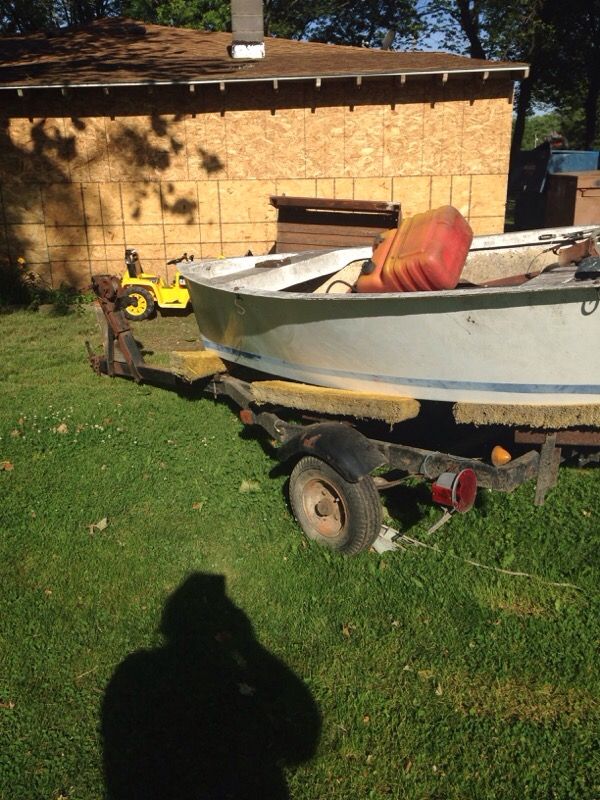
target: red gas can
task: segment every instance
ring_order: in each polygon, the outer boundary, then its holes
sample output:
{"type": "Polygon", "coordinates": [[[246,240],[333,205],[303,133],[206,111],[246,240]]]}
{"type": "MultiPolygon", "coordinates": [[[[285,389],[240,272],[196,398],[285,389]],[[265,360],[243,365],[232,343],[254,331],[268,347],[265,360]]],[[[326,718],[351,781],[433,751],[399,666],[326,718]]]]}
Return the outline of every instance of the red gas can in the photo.
{"type": "Polygon", "coordinates": [[[373,253],[371,271],[360,275],[356,285],[356,291],[373,293],[381,292],[424,291],[456,288],[473,238],[472,229],[459,211],[451,206],[444,206],[404,220],[399,228],[389,232],[373,253]]]}

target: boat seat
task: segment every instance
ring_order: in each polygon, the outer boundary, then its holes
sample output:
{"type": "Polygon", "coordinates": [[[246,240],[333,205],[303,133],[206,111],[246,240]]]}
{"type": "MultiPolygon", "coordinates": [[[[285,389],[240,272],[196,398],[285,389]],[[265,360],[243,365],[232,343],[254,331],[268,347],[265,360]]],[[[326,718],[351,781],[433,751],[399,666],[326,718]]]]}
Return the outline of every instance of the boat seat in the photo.
{"type": "Polygon", "coordinates": [[[571,281],[575,276],[575,266],[571,264],[569,265],[562,265],[557,262],[545,266],[543,269],[537,271],[504,276],[499,278],[481,282],[460,281],[456,288],[461,289],[514,287],[526,284],[535,287],[546,285],[554,285],[571,281]]]}

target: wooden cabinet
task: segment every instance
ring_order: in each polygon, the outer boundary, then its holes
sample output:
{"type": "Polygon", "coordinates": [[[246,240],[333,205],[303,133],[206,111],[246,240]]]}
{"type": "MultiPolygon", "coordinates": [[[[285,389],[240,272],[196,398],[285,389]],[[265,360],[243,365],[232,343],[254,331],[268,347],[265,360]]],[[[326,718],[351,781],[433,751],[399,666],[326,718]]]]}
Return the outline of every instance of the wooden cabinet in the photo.
{"type": "Polygon", "coordinates": [[[579,172],[559,173],[548,177],[545,214],[545,227],[572,225],[600,224],[600,170],[579,172]]]}

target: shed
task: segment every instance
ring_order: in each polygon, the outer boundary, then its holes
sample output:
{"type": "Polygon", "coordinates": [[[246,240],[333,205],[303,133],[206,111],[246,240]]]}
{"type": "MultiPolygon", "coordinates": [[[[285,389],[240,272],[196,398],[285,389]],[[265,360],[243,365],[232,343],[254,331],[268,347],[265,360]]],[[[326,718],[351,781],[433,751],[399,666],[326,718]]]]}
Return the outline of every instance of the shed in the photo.
{"type": "Polygon", "coordinates": [[[477,234],[503,230],[514,82],[528,74],[525,64],[481,61],[438,52],[397,52],[270,38],[265,41],[265,57],[256,61],[231,58],[231,34],[156,26],[119,18],[56,33],[0,38],[0,263],[14,262],[20,257],[51,284],[87,285],[93,272],[122,272],[125,246],[139,249],[145,268],[166,275],[166,260],[187,252],[203,257],[269,252],[276,241],[277,209],[268,201],[271,195],[401,203],[403,217],[450,202],[466,216],[477,234]]]}

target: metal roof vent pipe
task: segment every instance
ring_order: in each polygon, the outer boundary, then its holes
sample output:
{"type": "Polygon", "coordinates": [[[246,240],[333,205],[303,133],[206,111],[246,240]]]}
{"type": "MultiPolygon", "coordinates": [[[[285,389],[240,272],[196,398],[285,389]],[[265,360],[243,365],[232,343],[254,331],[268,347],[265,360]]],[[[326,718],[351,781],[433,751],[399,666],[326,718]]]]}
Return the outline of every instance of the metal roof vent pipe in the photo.
{"type": "Polygon", "coordinates": [[[232,34],[232,41],[231,54],[234,59],[261,59],[265,57],[264,33],[263,0],[231,0],[232,34]]]}

